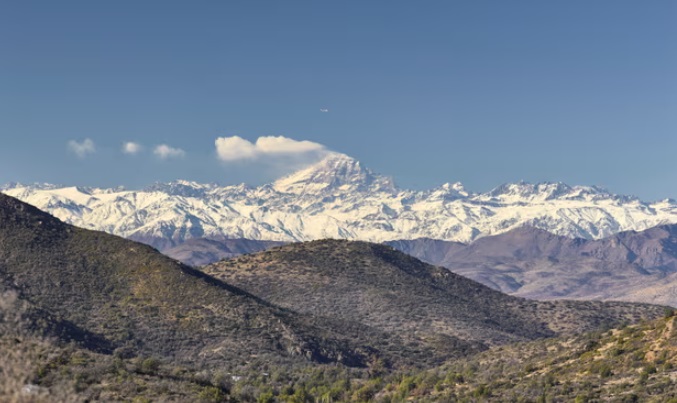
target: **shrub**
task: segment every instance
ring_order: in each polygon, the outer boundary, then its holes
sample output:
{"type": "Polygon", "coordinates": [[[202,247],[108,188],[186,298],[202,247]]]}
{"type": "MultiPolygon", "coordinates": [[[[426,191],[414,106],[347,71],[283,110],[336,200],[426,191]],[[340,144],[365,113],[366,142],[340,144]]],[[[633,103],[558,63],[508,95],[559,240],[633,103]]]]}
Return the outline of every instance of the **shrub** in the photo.
{"type": "Polygon", "coordinates": [[[142,361],[139,368],[140,372],[147,374],[156,374],[160,367],[160,362],[156,358],[150,357],[151,358],[147,358],[142,361]]]}
{"type": "Polygon", "coordinates": [[[202,389],[198,394],[198,398],[203,401],[210,402],[219,402],[224,401],[226,397],[218,387],[209,386],[202,389]]]}

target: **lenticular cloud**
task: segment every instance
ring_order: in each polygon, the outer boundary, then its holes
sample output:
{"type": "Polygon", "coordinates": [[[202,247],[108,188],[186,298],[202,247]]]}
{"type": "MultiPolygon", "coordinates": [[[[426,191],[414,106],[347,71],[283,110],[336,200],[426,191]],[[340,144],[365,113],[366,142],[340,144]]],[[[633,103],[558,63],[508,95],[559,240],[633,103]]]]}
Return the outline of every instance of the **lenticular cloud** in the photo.
{"type": "Polygon", "coordinates": [[[223,161],[234,161],[251,159],[255,159],[263,156],[286,155],[290,156],[318,152],[327,152],[326,147],[321,144],[305,140],[299,141],[281,136],[268,136],[260,137],[253,143],[238,136],[220,137],[215,140],[215,144],[218,158],[223,161]]]}

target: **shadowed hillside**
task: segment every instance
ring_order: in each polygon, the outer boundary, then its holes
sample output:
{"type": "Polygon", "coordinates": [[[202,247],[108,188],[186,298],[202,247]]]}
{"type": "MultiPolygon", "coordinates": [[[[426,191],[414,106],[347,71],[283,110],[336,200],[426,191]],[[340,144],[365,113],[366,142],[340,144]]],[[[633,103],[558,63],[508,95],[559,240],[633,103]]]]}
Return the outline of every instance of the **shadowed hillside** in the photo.
{"type": "Polygon", "coordinates": [[[357,322],[311,317],[276,307],[242,290],[183,265],[159,253],[150,247],[107,234],[72,227],[35,208],[9,197],[0,194],[0,282],[11,287],[37,310],[49,312],[55,322],[71,325],[90,336],[82,338],[82,346],[104,352],[113,351],[122,358],[144,355],[161,357],[183,365],[226,368],[263,365],[274,362],[340,362],[347,365],[362,366],[375,355],[394,363],[410,361],[415,357],[400,353],[402,346],[397,340],[357,322]]]}

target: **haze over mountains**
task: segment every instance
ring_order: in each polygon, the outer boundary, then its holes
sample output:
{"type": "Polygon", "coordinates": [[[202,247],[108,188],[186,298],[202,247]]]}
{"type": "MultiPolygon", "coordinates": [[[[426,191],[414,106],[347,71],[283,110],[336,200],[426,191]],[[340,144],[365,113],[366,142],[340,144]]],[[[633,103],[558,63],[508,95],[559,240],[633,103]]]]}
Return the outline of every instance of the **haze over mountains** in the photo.
{"type": "Polygon", "coordinates": [[[285,244],[284,242],[274,241],[263,241],[244,239],[221,239],[193,238],[177,246],[163,250],[163,254],[171,257],[191,266],[203,266],[220,260],[234,257],[245,254],[253,253],[261,251],[285,244]]]}
{"type": "Polygon", "coordinates": [[[194,238],[237,238],[289,242],[333,238],[379,242],[392,240],[426,238],[466,243],[485,236],[503,233],[527,225],[570,238],[599,239],[627,230],[641,230],[664,224],[677,223],[677,203],[672,200],[644,202],[634,197],[615,195],[601,188],[553,183],[530,184],[522,182],[500,186],[490,192],[477,194],[466,191],[460,183],[448,183],[432,190],[416,191],[397,188],[390,178],[375,174],[354,159],[342,154],[331,153],[318,163],[266,185],[255,187],[245,185],[223,186],[182,181],[154,185],[142,190],[107,189],[13,184],[2,186],[1,190],[77,226],[104,231],[150,244],[162,250],[194,238]]]}
{"type": "Polygon", "coordinates": [[[634,231],[623,232],[600,240],[573,239],[552,234],[543,230],[527,227],[518,228],[502,234],[479,239],[469,245],[453,242],[425,239],[393,241],[387,244],[432,264],[444,266],[457,273],[509,294],[538,299],[590,299],[635,301],[677,306],[677,225],[664,225],[638,232],[634,231]]]}

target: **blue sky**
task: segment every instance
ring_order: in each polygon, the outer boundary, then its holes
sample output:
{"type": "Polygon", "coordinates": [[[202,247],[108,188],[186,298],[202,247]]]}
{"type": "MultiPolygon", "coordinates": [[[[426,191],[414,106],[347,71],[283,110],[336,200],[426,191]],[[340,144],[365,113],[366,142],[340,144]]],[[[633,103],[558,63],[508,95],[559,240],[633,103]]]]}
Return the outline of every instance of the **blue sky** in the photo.
{"type": "Polygon", "coordinates": [[[677,1],[569,0],[556,2],[530,1],[291,1],[171,2],[167,1],[61,2],[8,1],[0,3],[0,184],[10,181],[136,187],[179,178],[225,184],[242,182],[261,183],[288,169],[287,163],[296,163],[294,154],[259,153],[253,158],[218,160],[215,139],[236,136],[254,143],[261,136],[279,136],[316,143],[353,156],[375,171],[393,176],[400,186],[421,189],[459,180],[473,191],[485,191],[507,181],[551,181],[604,186],[618,193],[634,194],[649,200],[677,196],[677,23],[677,1]],[[144,147],[133,156],[120,151],[124,141],[134,141],[144,147]],[[162,144],[185,154],[161,157],[152,151],[162,144]],[[82,143],[89,138],[93,147],[80,147],[80,157],[68,142],[82,143]]]}

